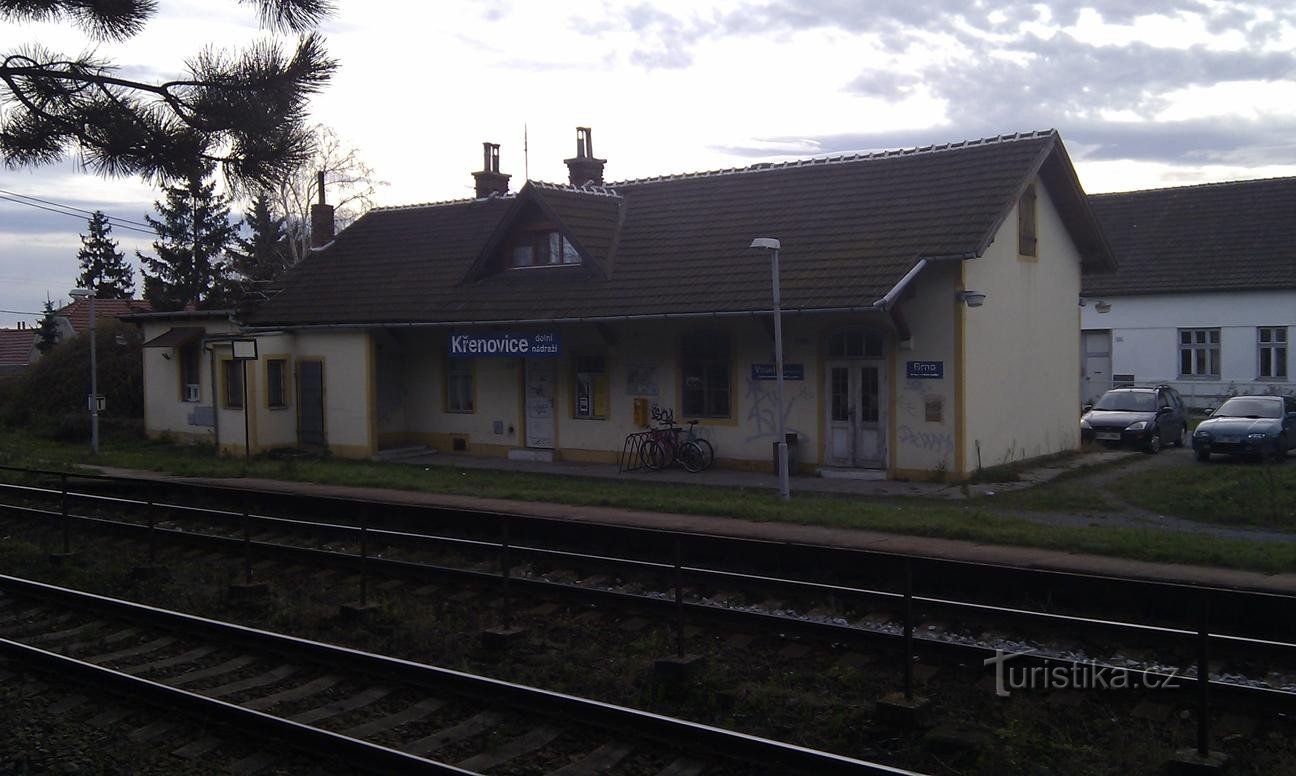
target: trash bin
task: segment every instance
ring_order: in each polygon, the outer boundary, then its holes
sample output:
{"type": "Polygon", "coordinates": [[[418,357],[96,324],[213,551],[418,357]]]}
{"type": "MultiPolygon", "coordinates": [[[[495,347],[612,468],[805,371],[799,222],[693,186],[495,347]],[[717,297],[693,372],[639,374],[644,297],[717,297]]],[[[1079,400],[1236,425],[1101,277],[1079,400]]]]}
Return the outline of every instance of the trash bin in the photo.
{"type": "MultiPolygon", "coordinates": [[[[785,437],[788,454],[788,466],[789,476],[796,476],[798,469],[800,456],[799,451],[799,435],[795,432],[786,432],[785,437]]],[[[773,473],[777,476],[779,472],[778,467],[778,444],[775,440],[772,444],[772,457],[773,473]]]]}

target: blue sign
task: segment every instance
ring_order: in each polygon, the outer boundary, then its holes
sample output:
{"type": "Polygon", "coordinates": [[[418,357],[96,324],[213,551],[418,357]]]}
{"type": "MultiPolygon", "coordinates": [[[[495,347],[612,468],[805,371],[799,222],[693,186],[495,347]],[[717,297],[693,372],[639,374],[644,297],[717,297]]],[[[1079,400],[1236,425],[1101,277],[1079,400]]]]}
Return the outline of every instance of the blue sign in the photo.
{"type": "Polygon", "coordinates": [[[451,334],[449,352],[450,357],[557,357],[561,351],[561,338],[559,332],[541,332],[524,334],[511,333],[451,334]]]}
{"type": "Polygon", "coordinates": [[[914,379],[943,379],[943,361],[908,361],[906,371],[907,378],[914,379]]]}
{"type": "MultiPolygon", "coordinates": [[[[777,380],[776,364],[751,364],[751,380],[777,380]]],[[[783,380],[804,381],[804,364],[790,364],[784,363],[783,380]]]]}

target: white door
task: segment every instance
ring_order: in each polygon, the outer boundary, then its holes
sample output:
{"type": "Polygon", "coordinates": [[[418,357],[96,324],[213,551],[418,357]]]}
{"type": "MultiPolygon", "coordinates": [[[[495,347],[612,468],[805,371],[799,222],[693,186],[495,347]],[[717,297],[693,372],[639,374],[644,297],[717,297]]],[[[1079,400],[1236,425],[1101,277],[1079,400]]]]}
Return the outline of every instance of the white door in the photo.
{"type": "Polygon", "coordinates": [[[884,467],[886,457],[885,376],[884,361],[841,361],[828,363],[826,379],[829,395],[827,425],[828,429],[826,459],[830,465],[871,468],[884,467]]]}
{"type": "Polygon", "coordinates": [[[555,445],[555,361],[551,359],[527,359],[525,363],[525,424],[526,446],[532,448],[553,449],[555,445]]]}
{"type": "Polygon", "coordinates": [[[1082,332],[1082,361],[1081,384],[1082,403],[1092,403],[1112,387],[1111,358],[1111,332],[1107,330],[1092,331],[1088,330],[1082,332]]]}

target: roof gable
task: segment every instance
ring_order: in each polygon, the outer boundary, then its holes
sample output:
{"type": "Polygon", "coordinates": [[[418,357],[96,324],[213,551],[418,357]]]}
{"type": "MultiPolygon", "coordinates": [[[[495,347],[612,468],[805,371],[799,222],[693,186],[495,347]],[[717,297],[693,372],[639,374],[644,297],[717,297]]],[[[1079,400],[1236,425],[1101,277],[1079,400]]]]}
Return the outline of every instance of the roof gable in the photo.
{"type": "MultiPolygon", "coordinates": [[[[464,278],[464,282],[475,282],[511,268],[508,250],[522,232],[541,231],[556,231],[575,248],[581,258],[580,266],[586,273],[605,278],[610,272],[617,232],[621,218],[622,199],[611,189],[593,186],[575,187],[528,181],[513,199],[510,205],[464,278]]],[[[575,267],[571,265],[556,264],[544,267],[544,271],[562,270],[570,273],[575,267]]]]}
{"type": "Polygon", "coordinates": [[[1108,276],[1086,275],[1083,280],[1084,293],[1094,295],[1141,294],[1296,288],[1296,178],[1277,178],[1095,195],[1089,198],[1120,260],[1120,271],[1108,276]]]}

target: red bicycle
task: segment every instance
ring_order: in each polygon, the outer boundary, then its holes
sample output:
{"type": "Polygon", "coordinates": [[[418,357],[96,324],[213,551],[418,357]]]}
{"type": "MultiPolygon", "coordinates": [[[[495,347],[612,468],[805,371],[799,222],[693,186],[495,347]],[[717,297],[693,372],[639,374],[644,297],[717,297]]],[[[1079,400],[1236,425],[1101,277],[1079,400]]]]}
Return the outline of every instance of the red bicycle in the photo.
{"type": "Polygon", "coordinates": [[[660,470],[677,463],[692,474],[709,467],[713,459],[713,453],[709,454],[710,443],[704,449],[697,439],[694,427],[697,421],[690,421],[689,438],[681,436],[685,430],[675,425],[673,411],[654,406],[652,410],[652,417],[660,427],[649,432],[640,449],[640,458],[650,470],[660,470]]]}

